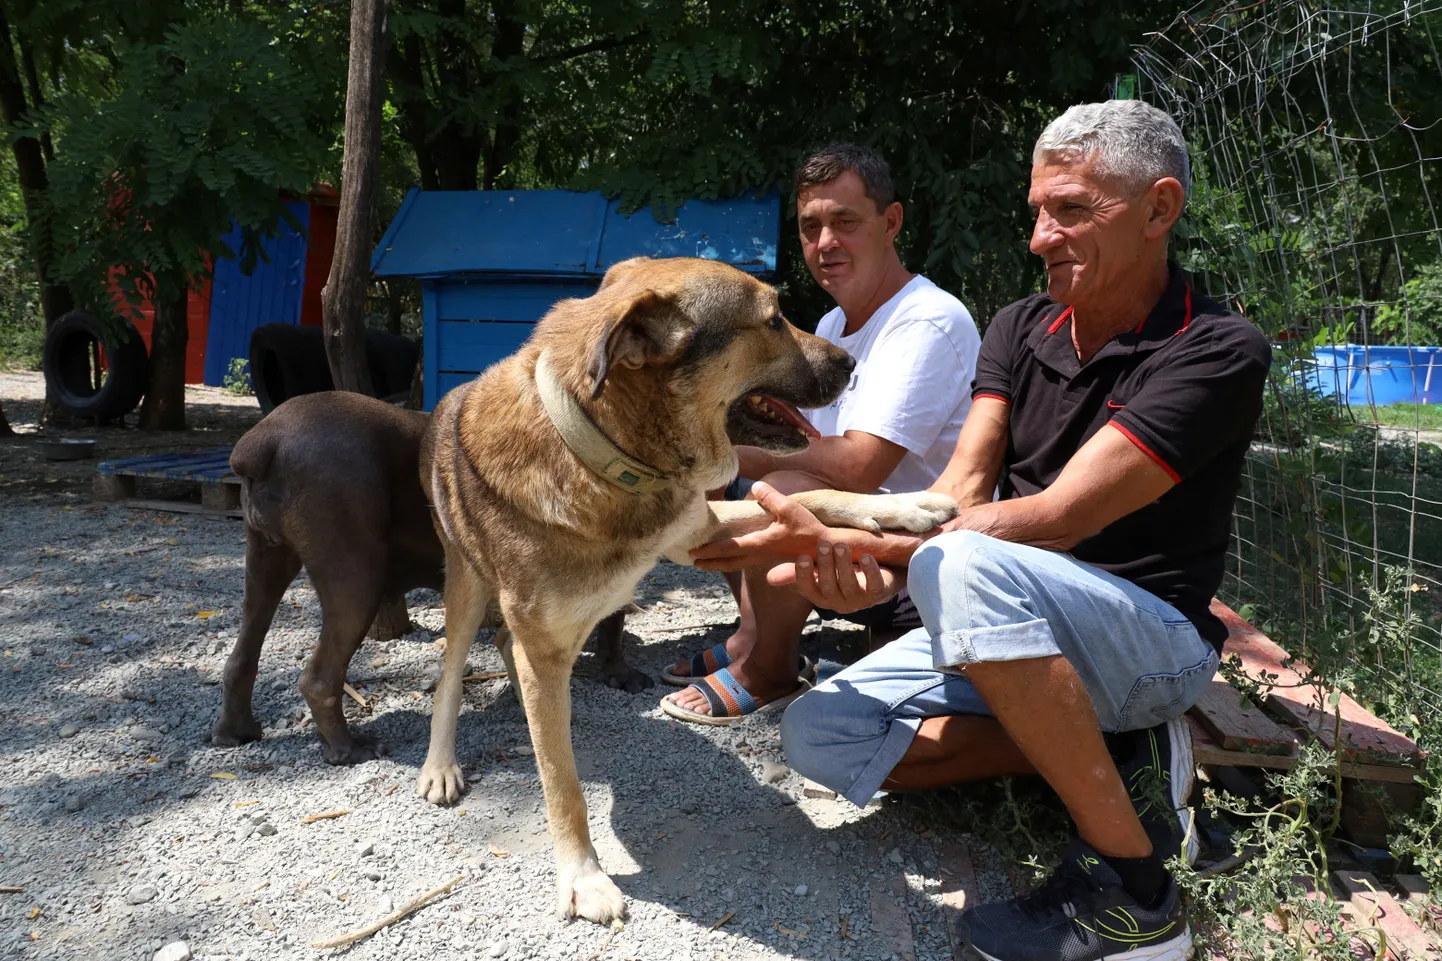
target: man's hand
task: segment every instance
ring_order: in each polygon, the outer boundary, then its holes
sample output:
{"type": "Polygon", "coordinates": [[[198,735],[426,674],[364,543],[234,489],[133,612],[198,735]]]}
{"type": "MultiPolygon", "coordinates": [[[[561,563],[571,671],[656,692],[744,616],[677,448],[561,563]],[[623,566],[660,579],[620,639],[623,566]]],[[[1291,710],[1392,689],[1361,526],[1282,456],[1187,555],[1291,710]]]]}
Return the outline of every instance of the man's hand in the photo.
{"type": "Polygon", "coordinates": [[[815,562],[810,556],[802,555],[792,564],[779,565],[768,572],[767,581],[773,588],[794,585],[797,593],[815,606],[841,614],[851,613],[880,604],[894,595],[904,586],[905,578],[902,572],[880,566],[871,554],[863,554],[857,564],[853,564],[851,549],[844,543],[834,545],[824,539],[817,542],[815,562]]]}
{"type": "Polygon", "coordinates": [[[772,566],[803,554],[813,554],[820,539],[829,539],[832,532],[804,507],[781,494],[769,485],[759,482],[751,489],[756,501],[771,515],[772,523],[764,529],[737,537],[718,539],[689,551],[697,569],[715,571],[737,571],[756,566],[772,566]]]}

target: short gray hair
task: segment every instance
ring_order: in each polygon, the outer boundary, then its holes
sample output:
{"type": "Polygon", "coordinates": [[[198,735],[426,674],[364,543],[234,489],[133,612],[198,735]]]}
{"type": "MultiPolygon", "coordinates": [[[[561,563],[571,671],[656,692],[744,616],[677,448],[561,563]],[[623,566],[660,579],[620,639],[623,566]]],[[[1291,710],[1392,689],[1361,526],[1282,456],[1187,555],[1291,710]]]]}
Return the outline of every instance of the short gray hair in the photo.
{"type": "Polygon", "coordinates": [[[1191,174],[1185,141],[1175,120],[1164,111],[1138,100],[1110,100],[1072,106],[1049,124],[1038,139],[1033,152],[1033,165],[1048,159],[1077,160],[1093,157],[1098,174],[1139,188],[1148,187],[1160,179],[1170,177],[1179,181],[1185,194],[1190,190],[1191,174]]]}

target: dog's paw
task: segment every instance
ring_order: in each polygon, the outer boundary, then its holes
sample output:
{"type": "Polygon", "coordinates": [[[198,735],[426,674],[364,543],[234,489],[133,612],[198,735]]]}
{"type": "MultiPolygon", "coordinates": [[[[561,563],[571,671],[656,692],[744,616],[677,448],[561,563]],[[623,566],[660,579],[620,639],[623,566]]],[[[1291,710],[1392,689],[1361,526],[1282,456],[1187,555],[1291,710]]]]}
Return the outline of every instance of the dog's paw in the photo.
{"type": "Polygon", "coordinates": [[[423,766],[417,782],[417,794],[432,804],[453,804],[458,801],[465,787],[464,779],[459,765],[452,761],[443,763],[433,762],[428,759],[423,766]]]}
{"type": "Polygon", "coordinates": [[[631,694],[637,694],[652,687],[653,682],[648,675],[629,666],[624,662],[614,665],[604,665],[601,671],[601,679],[605,685],[611,688],[623,690],[631,694]]]}
{"type": "Polygon", "coordinates": [[[600,868],[593,856],[558,872],[557,907],[558,918],[581,917],[600,924],[609,924],[614,920],[624,918],[626,914],[625,900],[618,887],[600,868]]]}
{"type": "Polygon", "coordinates": [[[879,530],[902,530],[915,533],[926,532],[955,517],[959,511],[955,501],[946,495],[923,491],[919,492],[870,496],[864,509],[879,530]]]}
{"type": "Polygon", "coordinates": [[[234,747],[263,739],[262,726],[252,716],[244,718],[232,718],[223,714],[217,721],[211,734],[211,744],[220,747],[234,747]]]}
{"type": "Polygon", "coordinates": [[[833,501],[823,501],[815,515],[825,524],[859,528],[876,534],[881,531],[908,531],[919,534],[956,517],[956,501],[942,493],[920,491],[915,493],[874,493],[845,495],[833,501]]]}
{"type": "Polygon", "coordinates": [[[328,764],[341,766],[352,765],[379,758],[386,754],[385,746],[375,737],[352,733],[345,743],[332,744],[323,742],[322,746],[324,759],[328,764]]]}

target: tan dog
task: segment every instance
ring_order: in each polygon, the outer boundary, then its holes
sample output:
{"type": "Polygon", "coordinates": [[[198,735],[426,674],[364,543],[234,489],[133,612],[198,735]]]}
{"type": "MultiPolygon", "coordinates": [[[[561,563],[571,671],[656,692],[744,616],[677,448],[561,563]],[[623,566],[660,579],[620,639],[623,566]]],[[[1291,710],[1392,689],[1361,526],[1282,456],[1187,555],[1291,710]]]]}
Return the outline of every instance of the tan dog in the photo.
{"type": "MultiPolygon", "coordinates": [[[[446,552],[446,649],[443,674],[436,691],[428,756],[418,780],[418,793],[433,803],[454,803],[465,785],[455,757],[456,724],[469,645],[483,623],[505,621],[497,640],[528,719],[557,859],[557,912],[608,924],[626,911],[622,894],[600,868],[592,843],[571,744],[569,678],[573,663],[596,622],[629,602],[641,578],[662,556],[689,565],[687,551],[719,533],[761,528],[769,518],[755,502],[707,502],[704,492],[725,486],[738,471],[733,442],[793,451],[805,447],[808,424],[795,408],[825,406],[844,390],[855,362],[843,350],[791,326],[780,314],[775,290],[734,268],[706,260],[637,258],[612,267],[595,296],[556,303],[521,350],[442,399],[423,438],[420,469],[446,552]]],[[[825,522],[871,529],[928,530],[956,513],[951,499],[932,494],[867,496],[823,491],[797,497],[825,522]]]]}

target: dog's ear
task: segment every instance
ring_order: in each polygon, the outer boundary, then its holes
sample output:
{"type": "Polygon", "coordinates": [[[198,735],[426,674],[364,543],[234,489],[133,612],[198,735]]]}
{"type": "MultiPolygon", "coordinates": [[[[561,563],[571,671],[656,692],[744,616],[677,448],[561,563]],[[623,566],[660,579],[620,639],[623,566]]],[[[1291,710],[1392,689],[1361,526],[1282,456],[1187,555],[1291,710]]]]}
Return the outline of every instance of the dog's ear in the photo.
{"type": "Polygon", "coordinates": [[[672,297],[647,288],[617,298],[610,310],[607,322],[592,348],[587,370],[592,384],[591,396],[593,400],[601,395],[608,374],[617,364],[633,369],[649,364],[664,363],[680,357],[690,339],[691,327],[672,297]]]}
{"type": "Polygon", "coordinates": [[[650,257],[642,255],[618,262],[610,267],[603,277],[599,289],[604,289],[638,267],[651,261],[650,257]]]}

